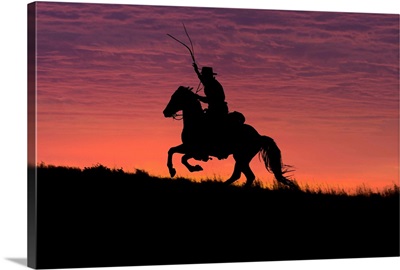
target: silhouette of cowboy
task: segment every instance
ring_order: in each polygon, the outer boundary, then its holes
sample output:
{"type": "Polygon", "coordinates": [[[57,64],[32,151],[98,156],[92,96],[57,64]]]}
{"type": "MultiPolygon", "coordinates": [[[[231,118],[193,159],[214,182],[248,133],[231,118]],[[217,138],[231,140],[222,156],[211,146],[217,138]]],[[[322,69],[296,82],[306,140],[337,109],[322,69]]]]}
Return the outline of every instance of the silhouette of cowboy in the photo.
{"type": "Polygon", "coordinates": [[[223,87],[215,77],[218,73],[214,73],[212,67],[202,67],[200,74],[197,64],[193,63],[194,69],[197,75],[204,87],[204,92],[205,96],[201,96],[196,93],[198,100],[209,105],[206,110],[206,114],[207,124],[209,125],[210,133],[208,133],[209,137],[207,138],[211,144],[212,149],[219,152],[218,158],[222,159],[227,157],[227,154],[225,153],[223,145],[224,145],[223,130],[225,125],[226,117],[229,111],[228,109],[227,102],[225,102],[225,95],[223,87]]]}
{"type": "Polygon", "coordinates": [[[217,79],[213,76],[218,74],[214,73],[212,67],[203,67],[200,74],[197,64],[193,62],[193,66],[195,71],[204,87],[204,92],[205,96],[196,95],[201,102],[209,104],[206,113],[208,117],[211,122],[216,122],[221,119],[228,114],[228,109],[227,102],[225,102],[225,97],[224,90],[222,86],[217,79]]]}

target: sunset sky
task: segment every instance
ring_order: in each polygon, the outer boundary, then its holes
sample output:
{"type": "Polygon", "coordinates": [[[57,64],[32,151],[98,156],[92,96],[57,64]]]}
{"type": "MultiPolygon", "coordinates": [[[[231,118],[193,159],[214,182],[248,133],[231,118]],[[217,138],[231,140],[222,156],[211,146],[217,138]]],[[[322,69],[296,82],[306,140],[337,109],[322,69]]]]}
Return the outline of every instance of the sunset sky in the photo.
{"type": "MultiPolygon", "coordinates": [[[[170,34],[189,44],[182,25],[184,23],[193,42],[195,57],[199,66],[212,66],[223,86],[230,111],[240,111],[245,115],[247,123],[255,127],[259,133],[272,137],[281,149],[284,163],[294,165],[293,177],[302,184],[352,188],[364,184],[373,188],[381,188],[399,182],[399,15],[384,14],[277,11],[248,9],[138,6],[133,5],[52,3],[38,2],[37,9],[37,162],[85,168],[99,163],[112,168],[122,168],[126,171],[143,169],[154,175],[169,176],[166,162],[168,149],[181,143],[182,122],[163,117],[162,113],[172,94],[180,85],[197,87],[199,81],[191,66],[192,60],[187,49],[166,35],[170,34]]],[[[181,155],[176,155],[173,161],[179,176],[228,178],[232,172],[234,163],[233,158],[191,163],[202,165],[205,170],[200,173],[189,173],[180,162],[181,155]]],[[[256,156],[251,164],[257,178],[271,184],[273,177],[256,156]]]]}

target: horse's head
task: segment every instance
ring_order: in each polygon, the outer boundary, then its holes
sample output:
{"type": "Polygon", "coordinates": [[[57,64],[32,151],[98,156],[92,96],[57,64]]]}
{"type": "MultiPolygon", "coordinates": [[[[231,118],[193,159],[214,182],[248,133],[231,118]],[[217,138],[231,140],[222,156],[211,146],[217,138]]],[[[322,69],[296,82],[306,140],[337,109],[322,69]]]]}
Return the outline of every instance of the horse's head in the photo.
{"type": "Polygon", "coordinates": [[[195,94],[191,91],[192,88],[181,86],[173,93],[170,100],[163,112],[164,116],[167,117],[173,117],[178,111],[182,111],[189,107],[193,107],[193,101],[197,101],[195,94]]]}

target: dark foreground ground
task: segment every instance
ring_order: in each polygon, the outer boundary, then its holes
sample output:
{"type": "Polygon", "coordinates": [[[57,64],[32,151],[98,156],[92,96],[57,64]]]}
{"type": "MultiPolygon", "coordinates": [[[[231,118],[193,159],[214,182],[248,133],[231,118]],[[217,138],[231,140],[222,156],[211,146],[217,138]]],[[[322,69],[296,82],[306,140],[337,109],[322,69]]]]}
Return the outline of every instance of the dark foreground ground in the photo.
{"type": "Polygon", "coordinates": [[[106,169],[102,165],[84,170],[69,168],[40,166],[37,170],[37,240],[35,248],[37,256],[35,268],[63,268],[152,265],[292,260],[380,257],[399,256],[399,194],[395,192],[386,195],[366,194],[357,196],[320,194],[300,191],[295,192],[288,190],[269,190],[258,188],[245,189],[210,181],[199,184],[183,179],[163,179],[152,177],[140,171],[135,174],[127,174],[122,171],[106,169]]]}

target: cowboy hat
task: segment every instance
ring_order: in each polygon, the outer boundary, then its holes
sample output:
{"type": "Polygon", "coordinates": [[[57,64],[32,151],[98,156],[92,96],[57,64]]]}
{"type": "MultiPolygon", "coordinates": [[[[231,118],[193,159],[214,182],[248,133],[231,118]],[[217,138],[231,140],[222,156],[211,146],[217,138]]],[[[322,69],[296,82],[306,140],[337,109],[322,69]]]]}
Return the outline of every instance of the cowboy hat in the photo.
{"type": "Polygon", "coordinates": [[[213,72],[213,68],[211,67],[202,67],[201,74],[204,75],[216,75],[218,74],[213,72]]]}

